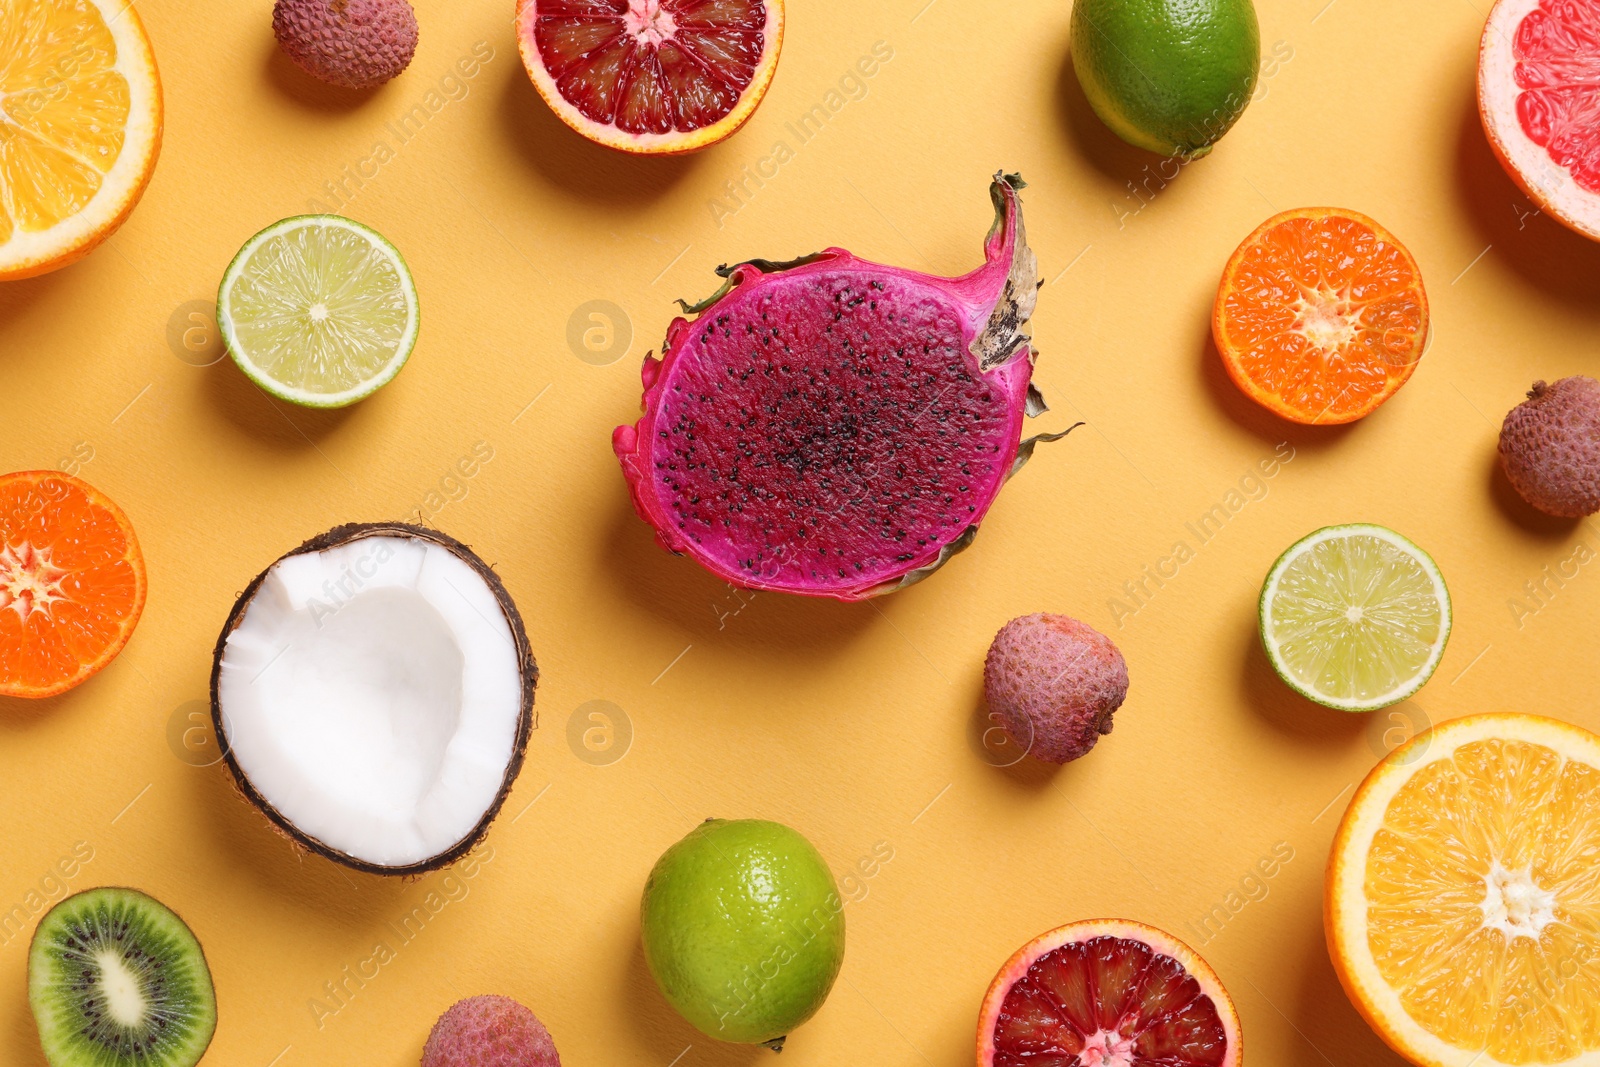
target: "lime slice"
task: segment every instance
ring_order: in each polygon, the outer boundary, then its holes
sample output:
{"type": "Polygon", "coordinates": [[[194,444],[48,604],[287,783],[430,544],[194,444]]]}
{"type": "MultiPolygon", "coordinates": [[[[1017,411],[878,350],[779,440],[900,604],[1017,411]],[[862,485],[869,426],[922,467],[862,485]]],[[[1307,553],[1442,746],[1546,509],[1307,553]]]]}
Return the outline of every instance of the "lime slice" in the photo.
{"type": "Polygon", "coordinates": [[[1445,583],[1433,560],[1420,547],[1393,531],[1377,525],[1355,524],[1321,528],[1290,547],[1275,563],[1264,582],[1259,604],[1260,632],[1267,656],[1278,675],[1302,696],[1327,706],[1353,712],[1371,711],[1409,698],[1424,685],[1438,665],[1451,630],[1451,605],[1445,583]]]}
{"type": "Polygon", "coordinates": [[[414,347],[419,325],[418,297],[411,274],[397,249],[373,229],[334,214],[286,218],[252,237],[235,257],[223,277],[218,298],[218,323],[229,353],[242,370],[268,393],[296,404],[328,408],[346,406],[373,393],[397,374],[414,347]]]}

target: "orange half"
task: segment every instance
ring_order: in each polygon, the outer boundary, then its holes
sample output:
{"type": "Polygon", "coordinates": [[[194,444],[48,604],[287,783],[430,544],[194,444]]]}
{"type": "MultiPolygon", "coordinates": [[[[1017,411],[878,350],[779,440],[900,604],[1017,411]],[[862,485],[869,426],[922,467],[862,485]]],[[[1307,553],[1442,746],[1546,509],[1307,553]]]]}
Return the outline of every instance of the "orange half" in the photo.
{"type": "Polygon", "coordinates": [[[55,696],[85,681],[116,657],[128,641],[142,612],[147,590],[144,561],[128,518],[113,502],[83,480],[52,471],[30,471],[0,476],[0,696],[39,698],[55,696]]]}
{"type": "Polygon", "coordinates": [[[587,138],[613,149],[640,154],[682,154],[713,145],[737,131],[751,116],[768,89],[778,61],[784,30],[784,0],[518,0],[516,26],[522,61],[537,90],[562,121],[587,138]]]}
{"type": "Polygon", "coordinates": [[[130,0],[8,0],[0,4],[0,281],[30,277],[63,267],[88,254],[123,223],[141,196],[153,172],[162,134],[162,96],[159,76],[145,30],[130,0]]]}
{"type": "Polygon", "coordinates": [[[1556,720],[1521,714],[1489,714],[1453,720],[1420,735],[1382,761],[1357,790],[1335,838],[1328,870],[1325,925],[1334,966],[1353,1003],[1377,1033],[1401,1055],[1420,1067],[1593,1067],[1600,1062],[1600,736],[1556,720]]]}
{"type": "Polygon", "coordinates": [[[1388,230],[1367,216],[1348,210],[1310,208],[1284,212],[1266,221],[1237,248],[1223,274],[1213,313],[1213,337],[1230,377],[1246,395],[1282,417],[1303,424],[1325,425],[1347,423],[1369,414],[1405,385],[1425,351],[1430,314],[1418,263],[1388,230]]]}

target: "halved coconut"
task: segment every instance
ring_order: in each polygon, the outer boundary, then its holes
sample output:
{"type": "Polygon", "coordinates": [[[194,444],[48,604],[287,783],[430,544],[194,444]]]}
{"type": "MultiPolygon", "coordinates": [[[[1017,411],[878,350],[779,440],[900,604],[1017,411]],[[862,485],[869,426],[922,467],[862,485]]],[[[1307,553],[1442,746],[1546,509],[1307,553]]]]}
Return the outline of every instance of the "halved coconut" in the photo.
{"type": "Polygon", "coordinates": [[[216,645],[211,682],[212,715],[220,745],[240,789],[282,832],[314,852],[365,872],[411,875],[443,866],[460,857],[483,837],[520,771],[534,718],[532,708],[538,673],[519,613],[500,580],[470,548],[434,530],[397,522],[341,525],[287,553],[256,578],[238,599],[216,645]]]}

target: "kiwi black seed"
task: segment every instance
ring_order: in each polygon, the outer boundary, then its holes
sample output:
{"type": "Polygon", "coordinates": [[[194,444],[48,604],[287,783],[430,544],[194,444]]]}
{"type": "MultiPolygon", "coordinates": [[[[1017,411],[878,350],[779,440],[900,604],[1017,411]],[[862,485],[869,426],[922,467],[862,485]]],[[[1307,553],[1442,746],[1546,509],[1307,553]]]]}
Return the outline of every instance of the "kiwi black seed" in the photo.
{"type": "Polygon", "coordinates": [[[191,1067],[199,1061],[214,1034],[217,1016],[214,989],[203,949],[181,917],[147,894],[133,889],[108,887],[88,890],[63,899],[41,919],[30,946],[28,966],[29,999],[46,1059],[54,1067],[191,1067]]]}

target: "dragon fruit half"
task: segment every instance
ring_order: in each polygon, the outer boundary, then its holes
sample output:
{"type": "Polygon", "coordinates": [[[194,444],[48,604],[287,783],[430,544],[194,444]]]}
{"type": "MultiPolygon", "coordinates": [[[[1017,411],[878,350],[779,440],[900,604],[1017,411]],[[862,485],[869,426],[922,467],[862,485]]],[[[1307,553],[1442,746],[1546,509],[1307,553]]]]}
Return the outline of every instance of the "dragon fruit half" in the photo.
{"type": "Polygon", "coordinates": [[[1030,378],[1035,357],[1025,331],[1038,290],[1036,258],[1025,241],[1017,175],[997,175],[989,190],[998,216],[986,240],[986,264],[961,278],[949,279],[867,262],[838,247],[785,263],[756,260],[719,268],[722,289],[671,323],[660,360],[646,356],[642,419],[612,435],[637,510],[669,551],[689,554],[712,573],[740,587],[856,600],[905,587],[925,577],[969,544],[1005,480],[1029,458],[1036,442],[1064,436],[1058,433],[1020,440],[1022,420],[1046,409],[1030,378]]]}

